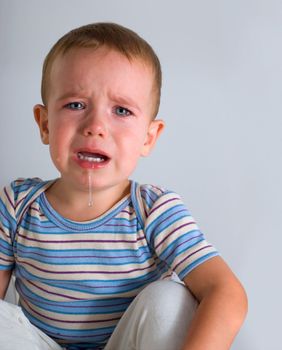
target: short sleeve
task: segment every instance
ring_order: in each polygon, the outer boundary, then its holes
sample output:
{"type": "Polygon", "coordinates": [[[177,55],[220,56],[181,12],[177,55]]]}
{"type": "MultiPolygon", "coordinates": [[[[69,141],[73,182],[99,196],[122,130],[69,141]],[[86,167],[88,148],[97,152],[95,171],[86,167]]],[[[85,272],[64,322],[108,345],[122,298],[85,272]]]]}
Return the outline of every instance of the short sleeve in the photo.
{"type": "Polygon", "coordinates": [[[206,241],[204,234],[200,231],[189,211],[183,203],[179,195],[173,192],[165,192],[156,200],[151,208],[145,224],[145,230],[147,239],[157,255],[161,260],[166,262],[169,267],[177,274],[179,278],[183,280],[186,275],[196,267],[214,256],[219,255],[216,249],[206,241]]]}
{"type": "Polygon", "coordinates": [[[4,187],[0,194],[0,270],[8,270],[13,269],[14,265],[14,258],[12,242],[16,229],[15,209],[14,190],[13,182],[10,186],[4,187]]]}

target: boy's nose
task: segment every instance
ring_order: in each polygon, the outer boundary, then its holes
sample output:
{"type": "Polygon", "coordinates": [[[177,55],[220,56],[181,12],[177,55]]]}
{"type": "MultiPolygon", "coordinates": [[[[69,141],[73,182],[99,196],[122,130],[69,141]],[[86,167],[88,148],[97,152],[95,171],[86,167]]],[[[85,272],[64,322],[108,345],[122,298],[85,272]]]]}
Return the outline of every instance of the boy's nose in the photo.
{"type": "Polygon", "coordinates": [[[94,112],[94,114],[92,111],[92,113],[88,115],[84,125],[83,128],[83,135],[86,136],[96,136],[105,137],[107,133],[107,129],[105,121],[103,117],[99,116],[94,112]]]}

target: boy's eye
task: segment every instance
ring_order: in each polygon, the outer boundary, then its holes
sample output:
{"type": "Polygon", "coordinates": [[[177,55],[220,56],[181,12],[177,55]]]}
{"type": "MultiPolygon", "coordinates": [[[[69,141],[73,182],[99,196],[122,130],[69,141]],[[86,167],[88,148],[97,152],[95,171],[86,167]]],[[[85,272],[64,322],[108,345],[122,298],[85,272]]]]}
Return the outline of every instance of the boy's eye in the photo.
{"type": "Polygon", "coordinates": [[[83,104],[80,102],[72,102],[67,104],[66,103],[65,107],[72,110],[81,110],[85,108],[84,104],[83,104]]]}
{"type": "Polygon", "coordinates": [[[132,115],[131,111],[123,107],[119,106],[117,107],[115,107],[115,113],[119,116],[128,116],[132,115]]]}

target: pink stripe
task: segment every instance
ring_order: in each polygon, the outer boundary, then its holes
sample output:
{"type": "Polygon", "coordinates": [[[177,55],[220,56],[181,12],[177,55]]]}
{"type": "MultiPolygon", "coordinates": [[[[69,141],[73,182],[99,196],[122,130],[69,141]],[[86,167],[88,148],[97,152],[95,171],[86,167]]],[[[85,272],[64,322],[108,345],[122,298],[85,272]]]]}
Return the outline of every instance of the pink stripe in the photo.
{"type": "Polygon", "coordinates": [[[16,204],[15,208],[16,208],[26,199],[27,195],[25,196],[19,200],[16,204]]]}
{"type": "Polygon", "coordinates": [[[31,282],[32,281],[27,280],[27,282],[35,287],[40,290],[47,293],[48,294],[54,295],[70,299],[70,300],[74,300],[79,301],[84,300],[83,298],[79,298],[71,297],[67,295],[51,292],[40,287],[31,282]]]}
{"type": "Polygon", "coordinates": [[[162,203],[156,207],[151,211],[151,214],[155,211],[157,210],[164,205],[172,201],[179,200],[179,198],[175,198],[177,197],[173,198],[172,198],[162,203]]]}
{"type": "Polygon", "coordinates": [[[21,234],[18,231],[18,236],[19,236],[27,240],[31,241],[47,243],[136,243],[141,240],[145,239],[145,236],[138,237],[137,239],[133,240],[64,240],[60,241],[48,240],[42,240],[31,238],[21,234]]]}
{"type": "Polygon", "coordinates": [[[4,259],[6,258],[0,257],[0,260],[11,263],[14,263],[14,260],[4,259]]]}
{"type": "MultiPolygon", "coordinates": [[[[10,240],[10,236],[0,227],[0,231],[10,240]]],[[[7,219],[6,216],[5,218],[7,219]]]]}
{"type": "Polygon", "coordinates": [[[30,205],[30,209],[35,211],[39,213],[40,215],[38,216],[42,216],[40,217],[45,216],[39,209],[31,206],[30,205]]]}
{"type": "Polygon", "coordinates": [[[133,228],[137,225],[134,223],[130,224],[132,225],[120,224],[106,224],[103,226],[112,227],[124,227],[133,228]]]}
{"type": "Polygon", "coordinates": [[[4,187],[4,191],[9,202],[12,208],[15,209],[15,207],[7,191],[6,187],[4,187]]]}
{"type": "Polygon", "coordinates": [[[131,215],[135,212],[133,211],[131,211],[131,212],[127,210],[125,210],[125,209],[121,211],[121,213],[125,213],[131,215]]]}

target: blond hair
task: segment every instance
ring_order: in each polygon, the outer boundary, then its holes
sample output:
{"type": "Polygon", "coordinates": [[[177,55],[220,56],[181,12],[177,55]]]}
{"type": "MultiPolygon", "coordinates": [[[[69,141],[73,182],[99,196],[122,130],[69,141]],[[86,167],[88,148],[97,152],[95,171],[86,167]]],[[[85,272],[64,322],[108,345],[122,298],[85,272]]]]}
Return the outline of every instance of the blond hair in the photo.
{"type": "Polygon", "coordinates": [[[52,66],[57,57],[66,53],[71,49],[76,48],[91,48],[96,49],[102,46],[105,46],[117,51],[126,57],[130,60],[135,59],[140,59],[150,66],[151,66],[154,76],[154,100],[153,118],[157,115],[159,107],[161,90],[162,76],[160,63],[156,54],[150,45],[136,33],[129,29],[114,23],[92,23],[72,30],[59,39],[51,49],[47,55],[44,61],[42,73],[41,92],[42,100],[44,105],[47,105],[47,102],[49,90],[49,79],[52,66]]]}

